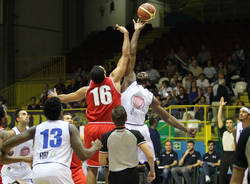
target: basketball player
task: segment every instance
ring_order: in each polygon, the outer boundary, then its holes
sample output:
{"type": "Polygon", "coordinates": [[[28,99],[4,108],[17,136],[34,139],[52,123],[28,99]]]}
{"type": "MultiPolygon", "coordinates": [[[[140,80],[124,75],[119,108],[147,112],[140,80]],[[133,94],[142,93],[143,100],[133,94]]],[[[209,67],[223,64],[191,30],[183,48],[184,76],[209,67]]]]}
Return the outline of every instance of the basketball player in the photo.
{"type": "MultiPolygon", "coordinates": [[[[3,184],[7,184],[15,182],[17,180],[21,180],[26,183],[28,184],[32,184],[32,171],[29,163],[20,162],[19,163],[15,163],[6,165],[4,165],[1,171],[2,181],[3,184]]],[[[18,109],[15,113],[15,119],[17,123],[17,126],[16,126],[9,131],[11,137],[12,136],[17,135],[27,130],[28,125],[29,121],[29,117],[28,113],[24,110],[22,109],[18,109]]],[[[13,156],[32,156],[33,148],[33,140],[29,140],[29,141],[23,143],[13,148],[13,156]]]]}
{"type": "MultiPolygon", "coordinates": [[[[250,109],[247,107],[243,107],[240,109],[239,116],[239,120],[241,121],[237,122],[237,126],[236,127],[233,131],[234,138],[236,147],[239,140],[239,138],[244,128],[248,127],[250,124],[250,109]]],[[[245,178],[244,176],[243,183],[241,184],[248,184],[247,178],[248,172],[248,168],[245,173],[245,178]]]]}
{"type": "MultiPolygon", "coordinates": [[[[86,177],[84,173],[82,167],[82,163],[80,159],[79,161],[79,159],[75,153],[74,151],[73,154],[70,168],[72,173],[72,178],[75,184],[86,184],[86,177]]],[[[69,112],[65,112],[63,116],[63,120],[70,123],[71,125],[73,122],[72,116],[69,112]]]]}
{"type": "MultiPolygon", "coordinates": [[[[145,120],[145,115],[147,114],[149,107],[165,121],[171,125],[183,131],[188,133],[190,136],[194,137],[196,133],[196,129],[189,129],[185,127],[180,123],[163,108],[160,105],[159,101],[154,96],[151,92],[144,88],[148,79],[148,74],[145,72],[139,72],[135,77],[134,69],[136,58],[136,53],[137,45],[139,37],[141,30],[145,27],[145,23],[137,21],[136,23],[133,19],[134,25],[134,29],[135,29],[134,33],[132,37],[131,44],[130,61],[126,73],[122,87],[123,93],[122,92],[121,102],[127,113],[127,117],[126,128],[131,129],[137,130],[141,132],[148,144],[148,145],[154,155],[154,150],[152,142],[150,136],[148,126],[144,124],[145,120]]],[[[141,150],[138,151],[139,159],[140,163],[144,163],[148,161],[145,156],[141,150]]],[[[157,176],[157,166],[156,169],[156,178],[154,183],[159,183],[159,179],[157,176]]]]}
{"type": "Polygon", "coordinates": [[[42,123],[35,127],[33,127],[20,134],[10,138],[4,142],[2,150],[5,152],[18,145],[31,139],[34,139],[33,167],[33,180],[35,184],[73,184],[70,168],[72,156],[73,149],[80,160],[85,160],[92,156],[95,152],[101,148],[101,142],[98,140],[93,141],[91,149],[86,149],[83,145],[80,139],[79,133],[76,127],[73,125],[61,120],[62,116],[62,105],[60,100],[56,97],[52,97],[46,101],[44,108],[44,114],[48,120],[42,123]]]}
{"type": "MultiPolygon", "coordinates": [[[[112,115],[112,109],[117,106],[121,104],[121,96],[120,92],[121,86],[120,82],[125,73],[129,59],[130,45],[129,38],[129,34],[125,27],[116,25],[116,29],[124,34],[124,38],[122,50],[122,55],[118,63],[116,68],[111,72],[110,77],[106,77],[106,73],[105,69],[101,66],[95,66],[91,69],[90,74],[91,81],[89,86],[83,87],[77,91],[66,95],[63,94],[58,96],[62,102],[67,102],[80,101],[85,97],[88,107],[86,111],[86,115],[88,122],[84,129],[84,135],[85,145],[88,149],[91,145],[91,142],[96,139],[100,139],[103,134],[112,130],[116,127],[112,122],[111,113],[112,115]]],[[[87,180],[87,184],[95,184],[96,180],[97,170],[99,166],[98,157],[99,152],[97,151],[94,156],[87,160],[88,168],[87,180]]],[[[49,96],[57,96],[56,90],[49,96]]]]}
{"type": "Polygon", "coordinates": [[[233,166],[232,178],[231,179],[230,184],[238,184],[243,182],[243,178],[247,175],[245,172],[245,171],[248,167],[248,175],[249,177],[250,159],[250,126],[247,126],[242,132],[238,141],[238,144],[236,148],[235,159],[233,166]]]}
{"type": "MultiPolygon", "coordinates": [[[[1,127],[0,132],[0,148],[2,148],[2,146],[3,142],[9,138],[11,136],[12,132],[10,131],[6,131],[5,132],[4,127],[6,127],[8,119],[7,118],[7,114],[3,107],[0,104],[0,123],[1,127]]],[[[5,157],[0,157],[0,163],[3,164],[10,164],[18,162],[25,162],[30,163],[32,162],[32,158],[30,157],[25,157],[21,156],[11,157],[7,155],[3,156],[5,157]]],[[[0,176],[0,184],[2,184],[2,179],[0,176]]],[[[0,152],[0,155],[2,155],[2,152],[0,152]]],[[[2,164],[0,169],[1,170],[2,168],[2,164]]]]}

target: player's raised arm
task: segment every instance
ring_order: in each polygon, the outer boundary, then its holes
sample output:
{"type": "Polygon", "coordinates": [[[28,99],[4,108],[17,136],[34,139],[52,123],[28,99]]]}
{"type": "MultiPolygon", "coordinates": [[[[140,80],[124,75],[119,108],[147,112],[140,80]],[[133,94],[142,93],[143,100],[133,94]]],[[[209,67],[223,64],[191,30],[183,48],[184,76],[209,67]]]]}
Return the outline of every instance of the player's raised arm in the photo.
{"type": "Polygon", "coordinates": [[[84,147],[82,141],[81,141],[78,129],[72,124],[70,124],[70,129],[71,137],[70,141],[74,152],[75,152],[79,159],[83,161],[86,160],[91,157],[94,153],[102,147],[100,140],[96,140],[96,141],[92,143],[92,147],[88,149],[84,147]]]}
{"type": "Polygon", "coordinates": [[[138,18],[138,20],[136,23],[134,19],[133,21],[134,25],[134,32],[131,40],[130,57],[130,61],[129,61],[127,69],[125,75],[126,76],[134,72],[135,63],[136,59],[136,55],[138,42],[141,31],[145,26],[146,24],[146,22],[140,22],[138,18]]]}
{"type": "Polygon", "coordinates": [[[158,100],[154,97],[153,102],[151,105],[153,112],[154,112],[160,116],[164,121],[168,123],[172,126],[181,130],[188,133],[190,135],[188,136],[194,137],[196,133],[197,130],[192,128],[187,128],[180,123],[176,118],[171,115],[162,107],[161,106],[158,100]]]}
{"type": "Polygon", "coordinates": [[[12,137],[5,141],[3,144],[2,150],[6,153],[7,152],[13,147],[14,147],[29,140],[34,138],[35,131],[35,127],[33,127],[23,132],[22,133],[12,137]]]}
{"type": "Polygon", "coordinates": [[[62,102],[75,102],[80,101],[84,98],[85,98],[86,93],[88,89],[88,87],[86,86],[84,87],[83,87],[72,93],[68,94],[63,94],[57,95],[56,89],[54,87],[54,92],[53,92],[48,96],[50,97],[54,97],[52,96],[58,97],[61,101],[62,102]]]}
{"type": "Polygon", "coordinates": [[[224,97],[221,97],[220,99],[220,103],[217,117],[218,119],[218,127],[221,129],[223,126],[222,116],[223,106],[226,105],[227,102],[224,102],[224,97]]]}
{"type": "Polygon", "coordinates": [[[116,86],[116,87],[120,88],[120,82],[125,73],[129,59],[130,51],[130,46],[129,33],[126,28],[122,26],[116,25],[116,29],[120,31],[120,32],[124,34],[124,39],[122,49],[122,55],[118,62],[117,67],[111,72],[110,76],[113,80],[116,86]]]}

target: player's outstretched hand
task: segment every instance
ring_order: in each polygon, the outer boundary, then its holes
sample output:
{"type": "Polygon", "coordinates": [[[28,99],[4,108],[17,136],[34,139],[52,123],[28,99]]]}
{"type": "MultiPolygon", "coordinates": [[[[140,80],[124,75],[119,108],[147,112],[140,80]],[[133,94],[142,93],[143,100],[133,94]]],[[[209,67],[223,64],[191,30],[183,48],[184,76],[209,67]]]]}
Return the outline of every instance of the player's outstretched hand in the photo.
{"type": "Polygon", "coordinates": [[[145,26],[147,23],[148,22],[143,22],[138,19],[137,22],[133,19],[134,27],[135,32],[137,30],[142,30],[145,26]]]}
{"type": "Polygon", "coordinates": [[[221,97],[220,100],[220,106],[222,106],[226,105],[227,102],[224,101],[224,97],[221,97]]]}
{"type": "Polygon", "coordinates": [[[116,25],[116,29],[120,31],[121,33],[126,34],[124,33],[129,33],[125,27],[123,26],[119,26],[117,23],[116,25]]]}
{"type": "Polygon", "coordinates": [[[54,91],[49,94],[48,97],[49,98],[58,96],[57,95],[56,88],[54,88],[54,91]]]}
{"type": "Polygon", "coordinates": [[[155,172],[150,171],[148,174],[147,180],[150,184],[155,178],[155,172]]]}
{"type": "Polygon", "coordinates": [[[100,140],[99,139],[95,139],[97,140],[91,142],[93,148],[94,147],[96,150],[100,150],[102,147],[103,146],[100,140]]]}
{"type": "Polygon", "coordinates": [[[187,128],[187,132],[190,137],[195,137],[195,136],[197,132],[197,128],[187,128]]]}

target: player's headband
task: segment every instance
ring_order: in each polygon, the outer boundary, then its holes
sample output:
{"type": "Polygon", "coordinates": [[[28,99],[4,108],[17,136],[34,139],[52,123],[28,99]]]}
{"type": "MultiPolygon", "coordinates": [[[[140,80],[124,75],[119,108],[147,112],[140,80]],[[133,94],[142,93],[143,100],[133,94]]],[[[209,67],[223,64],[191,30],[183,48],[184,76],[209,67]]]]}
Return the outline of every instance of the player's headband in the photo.
{"type": "Polygon", "coordinates": [[[136,79],[138,83],[147,81],[148,79],[149,81],[148,74],[145,72],[140,72],[136,75],[136,79]]]}
{"type": "Polygon", "coordinates": [[[242,110],[248,112],[249,115],[250,113],[250,109],[246,108],[248,107],[243,107],[239,110],[241,111],[242,110]]]}

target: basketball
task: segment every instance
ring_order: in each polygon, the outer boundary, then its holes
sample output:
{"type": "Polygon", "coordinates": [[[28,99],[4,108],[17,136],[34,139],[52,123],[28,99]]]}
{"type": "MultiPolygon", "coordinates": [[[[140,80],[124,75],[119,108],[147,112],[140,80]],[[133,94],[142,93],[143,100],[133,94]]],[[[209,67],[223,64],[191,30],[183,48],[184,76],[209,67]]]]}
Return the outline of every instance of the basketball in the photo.
{"type": "Polygon", "coordinates": [[[148,21],[152,20],[155,16],[156,10],[154,6],[152,4],[148,3],[145,3],[141,5],[140,6],[137,11],[137,14],[140,20],[144,21],[148,21]]]}

